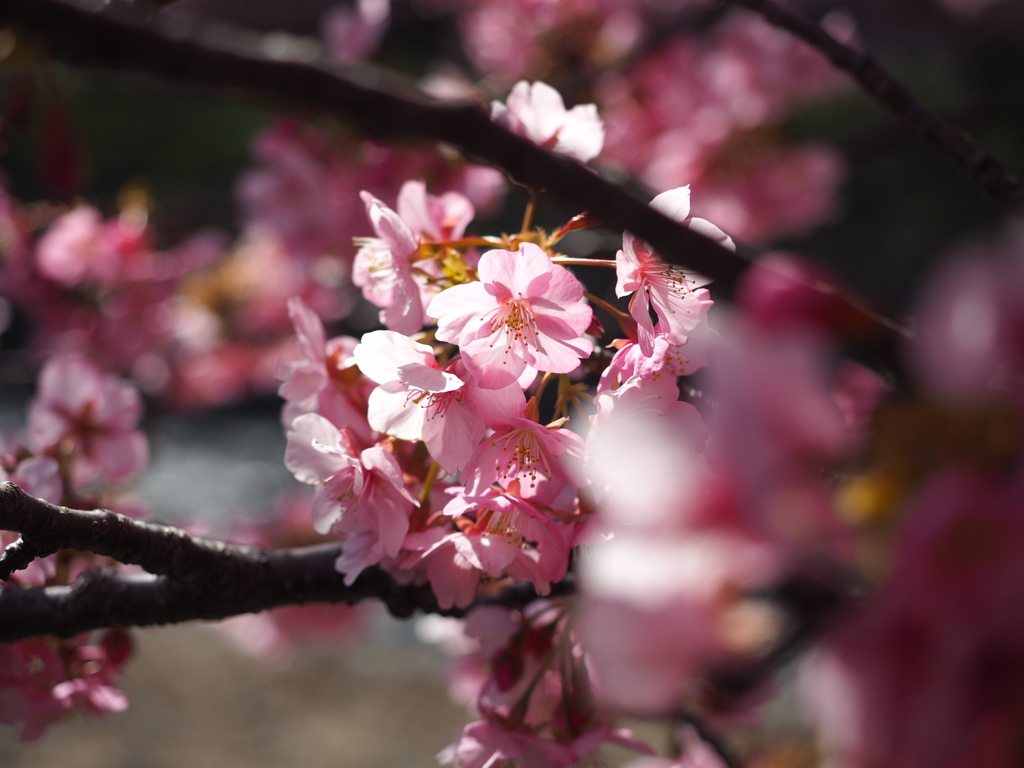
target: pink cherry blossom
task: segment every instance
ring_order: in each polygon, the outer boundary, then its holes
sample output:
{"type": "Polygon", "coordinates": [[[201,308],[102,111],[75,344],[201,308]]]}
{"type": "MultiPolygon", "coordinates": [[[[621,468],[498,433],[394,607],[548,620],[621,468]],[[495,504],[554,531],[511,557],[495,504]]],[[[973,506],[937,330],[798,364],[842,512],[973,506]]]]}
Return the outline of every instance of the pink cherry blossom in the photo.
{"type": "Polygon", "coordinates": [[[352,64],[366,59],[377,47],[388,25],[390,14],[390,0],[358,0],[354,9],[343,6],[334,7],[323,19],[323,35],[333,58],[341,64],[352,64]]]}
{"type": "Polygon", "coordinates": [[[734,318],[733,324],[723,327],[709,372],[708,391],[718,404],[711,422],[716,465],[743,521],[742,525],[787,547],[821,546],[826,542],[838,547],[848,533],[835,513],[833,503],[834,483],[821,473],[818,462],[842,460],[858,447],[856,425],[848,422],[835,399],[834,351],[819,336],[800,331],[769,329],[734,318]]]}
{"type": "Polygon", "coordinates": [[[471,568],[496,580],[506,576],[533,583],[539,594],[548,594],[551,583],[564,579],[568,566],[570,549],[576,530],[574,524],[553,521],[524,500],[487,487],[481,494],[473,495],[461,489],[453,489],[453,498],[445,507],[444,514],[456,519],[458,529],[446,535],[423,553],[423,557],[433,562],[427,565],[431,583],[438,595],[456,593],[444,583],[450,581],[452,569],[465,570],[471,568]]]}
{"type": "Polygon", "coordinates": [[[413,231],[420,239],[435,242],[459,239],[464,233],[467,226],[476,213],[474,207],[468,198],[462,194],[454,191],[438,195],[427,194],[425,182],[413,180],[404,183],[399,191],[397,203],[397,211],[399,216],[413,231]]]}
{"type": "Polygon", "coordinates": [[[353,360],[366,376],[380,385],[370,394],[367,416],[372,429],[406,440],[422,440],[433,458],[450,474],[455,475],[461,469],[484,434],[484,422],[469,402],[476,385],[464,381],[456,372],[457,362],[442,370],[430,348],[392,331],[377,331],[366,334],[353,353],[353,360]]]}
{"type": "MultiPolygon", "coordinates": [[[[635,293],[630,302],[630,312],[637,325],[638,340],[646,356],[653,354],[655,333],[663,332],[671,344],[680,345],[686,342],[689,334],[700,324],[712,303],[706,290],[701,288],[708,282],[705,278],[661,261],[647,243],[627,232],[623,239],[623,249],[616,254],[617,287],[615,292],[620,298],[635,293]],[[651,319],[652,309],[658,318],[656,324],[651,319]]],[[[730,248],[734,247],[730,238],[710,222],[690,216],[690,195],[688,187],[681,187],[658,195],[651,203],[651,207],[730,248]]]]}
{"type": "Polygon", "coordinates": [[[362,192],[361,196],[377,237],[361,239],[353,270],[353,283],[362,288],[365,299],[382,308],[380,315],[381,321],[387,328],[406,334],[415,333],[422,328],[425,320],[419,286],[413,276],[411,265],[419,246],[415,233],[397,213],[367,192],[362,192]]]}
{"type": "Polygon", "coordinates": [[[570,746],[527,733],[508,730],[491,721],[482,720],[469,723],[458,740],[440,753],[438,758],[442,764],[455,764],[460,768],[496,768],[512,760],[533,768],[566,768],[578,762],[578,757],[570,746]]]}
{"type": "Polygon", "coordinates": [[[360,193],[377,236],[358,240],[361,246],[354,263],[353,282],[362,289],[365,299],[382,308],[381,321],[387,328],[408,335],[421,329],[426,320],[422,309],[438,289],[427,282],[420,273],[434,274],[436,268],[433,261],[418,259],[421,243],[456,239],[461,236],[476,211],[469,199],[456,191],[437,196],[428,194],[422,181],[408,181],[403,184],[398,196],[398,213],[367,192],[360,193]],[[412,265],[419,260],[416,271],[412,265]]]}
{"type": "Polygon", "coordinates": [[[40,373],[38,393],[29,406],[28,435],[30,444],[38,454],[53,449],[65,440],[74,451],[73,480],[76,485],[89,483],[102,477],[109,480],[123,480],[140,470],[148,459],[148,444],[143,433],[136,428],[142,412],[142,402],[138,392],[131,384],[114,376],[105,374],[83,357],[66,355],[51,358],[40,373]]]}
{"type": "Polygon", "coordinates": [[[1024,662],[1020,650],[1024,641],[1024,620],[1012,607],[1024,600],[1024,528],[1020,514],[1023,486],[1019,469],[1013,476],[953,468],[933,474],[910,504],[895,547],[893,568],[886,581],[835,626],[818,652],[805,661],[800,685],[810,714],[818,726],[821,745],[836,766],[884,765],[903,768],[927,765],[937,768],[1007,768],[1021,763],[1020,720],[1024,662]]]}
{"type": "MultiPolygon", "coordinates": [[[[745,590],[769,584],[778,576],[779,563],[772,549],[738,536],[712,532],[675,534],[667,530],[632,531],[625,529],[609,541],[597,543],[582,565],[585,597],[580,632],[600,681],[603,698],[636,713],[660,714],[678,706],[706,667],[722,663],[735,651],[746,650],[729,630],[739,622],[749,625],[761,617],[745,611],[737,596],[745,590]]],[[[756,625],[745,632],[756,637],[756,625]]]]}
{"type": "Polygon", "coordinates": [[[0,482],[9,481],[17,484],[30,495],[42,498],[56,504],[60,503],[63,493],[63,485],[59,472],[59,464],[54,458],[47,456],[30,456],[14,463],[9,471],[5,469],[3,461],[4,457],[0,455],[0,482]]]}
{"type": "MultiPolygon", "coordinates": [[[[526,75],[556,71],[571,61],[586,71],[623,65],[622,59],[647,37],[642,10],[649,11],[653,4],[639,0],[504,0],[498,1],[459,2],[463,7],[459,17],[463,47],[478,71],[487,74],[487,78],[509,83],[526,75]],[[517,35],[507,35],[508,29],[516,29],[517,35]]],[[[460,0],[431,0],[436,4],[456,4],[460,0]]],[[[659,3],[667,9],[672,3],[659,3]]]]}
{"type": "Polygon", "coordinates": [[[600,154],[604,141],[604,130],[594,104],[578,105],[566,111],[562,98],[554,88],[542,82],[529,83],[521,80],[513,87],[506,104],[492,101],[492,119],[512,131],[528,138],[541,146],[584,162],[591,160],[600,154]]]}
{"type": "Polygon", "coordinates": [[[517,252],[491,250],[482,254],[478,270],[480,281],[453,286],[437,295],[428,308],[428,313],[438,319],[437,339],[458,344],[467,367],[485,389],[497,389],[515,382],[529,368],[556,373],[568,373],[592,353],[592,344],[582,338],[592,319],[592,310],[584,302],[582,285],[568,270],[552,263],[545,252],[532,243],[523,243],[517,252]]]}
{"type": "Polygon", "coordinates": [[[84,638],[69,640],[41,637],[0,645],[0,723],[22,723],[21,740],[28,741],[38,738],[47,726],[72,710],[82,710],[98,716],[108,712],[121,712],[128,707],[128,698],[112,684],[130,652],[130,645],[115,652],[110,638],[121,630],[111,630],[99,645],[89,645],[84,638]]]}
{"type": "Polygon", "coordinates": [[[351,584],[363,569],[398,554],[409,528],[409,513],[418,503],[405,487],[402,471],[396,459],[382,447],[374,446],[356,454],[344,433],[319,414],[311,413],[297,417],[289,429],[285,464],[300,481],[317,486],[313,506],[314,524],[318,532],[325,533],[332,529],[346,538],[346,545],[337,563],[338,570],[345,574],[346,583],[351,584]]]}
{"type": "Polygon", "coordinates": [[[144,226],[128,225],[123,221],[104,222],[99,211],[89,206],[81,205],[59,218],[40,239],[35,253],[39,272],[46,277],[68,286],[76,286],[85,283],[109,285],[126,278],[148,276],[152,266],[152,255],[145,249],[144,226]]]}
{"type": "Polygon", "coordinates": [[[616,390],[599,393],[594,400],[597,411],[588,434],[588,441],[600,441],[602,428],[611,421],[643,419],[661,417],[673,424],[680,438],[692,441],[696,444],[702,444],[707,431],[699,413],[693,405],[679,400],[680,392],[674,378],[666,376],[646,380],[638,375],[625,380],[616,390]]]}
{"type": "Polygon", "coordinates": [[[64,678],[65,668],[57,649],[49,638],[33,638],[14,643],[0,645],[0,723],[9,724],[22,723],[21,741],[29,741],[38,738],[49,724],[60,717],[65,711],[52,695],[52,686],[64,678]]]}
{"type": "Polygon", "coordinates": [[[326,341],[323,324],[315,312],[297,296],[288,301],[288,311],[294,325],[302,359],[297,361],[278,363],[276,374],[281,384],[277,393],[287,401],[282,413],[282,421],[286,426],[303,413],[316,412],[325,417],[339,428],[344,427],[366,444],[374,442],[373,430],[367,422],[366,407],[371,383],[359,376],[358,371],[349,365],[357,341],[350,337],[337,337],[326,341]]]}
{"type": "Polygon", "coordinates": [[[671,344],[664,333],[655,334],[651,341],[652,353],[646,356],[639,344],[631,341],[619,340],[612,344],[617,350],[610,364],[602,373],[597,386],[597,394],[615,390],[633,376],[637,376],[644,380],[657,380],[663,377],[675,378],[691,374],[708,364],[707,349],[714,334],[705,322],[692,332],[684,345],[671,344]]]}
{"type": "Polygon", "coordinates": [[[1016,392],[1014,399],[1021,405],[1020,388],[1015,385],[1024,370],[1024,304],[1019,287],[1024,279],[1024,228],[1017,224],[998,241],[961,246],[935,271],[918,302],[919,333],[907,349],[917,380],[929,390],[946,399],[964,401],[986,397],[999,390],[1016,392]]]}
{"type": "Polygon", "coordinates": [[[535,504],[551,504],[566,487],[582,484],[579,466],[583,453],[583,440],[568,429],[546,427],[526,418],[515,418],[480,444],[463,469],[463,479],[470,494],[480,494],[493,483],[535,504]]]}

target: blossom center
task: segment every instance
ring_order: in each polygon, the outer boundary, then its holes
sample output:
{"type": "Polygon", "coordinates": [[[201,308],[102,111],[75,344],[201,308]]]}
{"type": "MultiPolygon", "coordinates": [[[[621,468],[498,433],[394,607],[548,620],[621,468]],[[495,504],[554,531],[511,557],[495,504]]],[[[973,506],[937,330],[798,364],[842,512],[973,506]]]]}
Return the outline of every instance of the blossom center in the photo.
{"type": "Polygon", "coordinates": [[[533,347],[539,349],[537,341],[537,325],[529,300],[521,298],[505,299],[490,322],[490,330],[492,335],[504,332],[505,336],[506,354],[515,346],[533,347]]]}
{"type": "Polygon", "coordinates": [[[499,463],[495,467],[495,471],[506,478],[514,478],[520,476],[524,476],[530,480],[530,488],[536,487],[538,476],[542,479],[550,479],[550,473],[545,453],[537,437],[530,430],[512,430],[501,439],[503,443],[502,454],[505,463],[503,468],[499,463]]]}

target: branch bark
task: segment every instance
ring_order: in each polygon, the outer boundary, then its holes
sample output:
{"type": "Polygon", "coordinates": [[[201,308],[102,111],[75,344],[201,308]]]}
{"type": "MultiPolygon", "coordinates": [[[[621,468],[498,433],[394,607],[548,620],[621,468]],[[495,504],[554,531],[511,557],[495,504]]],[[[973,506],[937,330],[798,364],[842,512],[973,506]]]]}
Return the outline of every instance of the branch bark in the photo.
{"type": "Polygon", "coordinates": [[[333,544],[269,551],[194,537],[180,529],[136,521],[107,510],[71,510],[28,495],[17,484],[0,483],[0,529],[18,532],[22,537],[0,556],[0,578],[6,579],[33,558],[65,549],[80,549],[142,567],[148,574],[127,574],[108,569],[91,569],[69,586],[24,589],[7,585],[0,592],[0,643],[44,633],[68,638],[89,629],[174,623],[199,619],[210,620],[283,606],[319,602],[352,604],[370,598],[381,600],[395,616],[407,617],[418,610],[441,612],[429,586],[401,586],[379,568],[367,569],[349,586],[334,565],[342,550],[333,544]]]}
{"type": "Polygon", "coordinates": [[[719,295],[727,295],[750,262],[672,220],[575,161],[555,155],[493,123],[477,104],[435,102],[418,93],[401,92],[395,84],[384,84],[380,76],[357,78],[310,63],[272,58],[260,50],[258,41],[240,34],[214,40],[198,31],[171,32],[105,17],[58,0],[4,0],[0,5],[0,22],[46,42],[52,56],[67,63],[142,73],[199,88],[228,90],[272,100],[276,104],[314,114],[331,114],[344,120],[364,134],[381,139],[424,139],[452,145],[475,162],[496,165],[522,186],[549,192],[565,203],[587,211],[608,228],[627,229],[651,243],[663,258],[715,279],[719,295]]]}
{"type": "Polygon", "coordinates": [[[759,14],[768,22],[800,38],[821,52],[839,69],[847,73],[871,96],[913,129],[924,142],[935,149],[960,170],[968,175],[984,193],[1001,205],[1006,212],[1018,216],[1024,216],[1024,189],[1002,166],[995,158],[981,150],[966,133],[957,130],[929,110],[872,57],[837,40],[815,22],[774,0],[729,0],[734,4],[759,14]]]}
{"type": "MultiPolygon", "coordinates": [[[[286,549],[266,550],[195,537],[180,529],[137,521],[107,510],[73,510],[30,496],[14,483],[0,483],[0,530],[16,531],[22,536],[0,555],[0,577],[5,580],[34,559],[64,549],[78,549],[109,557],[122,563],[138,565],[149,573],[133,574],[100,567],[85,571],[72,585],[30,588],[7,585],[0,587],[0,644],[38,635],[72,637],[90,629],[161,625],[197,620],[213,620],[285,606],[315,603],[355,603],[370,599],[382,601],[393,616],[406,619],[418,611],[458,617],[466,614],[470,608],[441,609],[429,585],[400,584],[379,567],[366,568],[350,586],[334,566],[342,548],[337,543],[286,549]]],[[[531,584],[518,584],[476,599],[475,604],[527,605],[538,596],[531,584]]],[[[571,577],[552,587],[553,594],[569,594],[576,588],[571,577]]]]}

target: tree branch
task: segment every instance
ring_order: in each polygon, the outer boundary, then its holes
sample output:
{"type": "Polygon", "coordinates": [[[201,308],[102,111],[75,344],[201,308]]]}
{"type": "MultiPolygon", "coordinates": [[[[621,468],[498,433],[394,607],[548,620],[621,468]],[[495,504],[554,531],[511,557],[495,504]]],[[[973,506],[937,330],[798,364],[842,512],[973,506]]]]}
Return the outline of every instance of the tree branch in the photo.
{"type": "Polygon", "coordinates": [[[627,229],[651,243],[662,257],[714,279],[720,295],[727,295],[750,262],[672,220],[575,161],[551,153],[493,123],[477,104],[440,102],[384,84],[380,75],[357,79],[314,64],[271,57],[260,50],[258,39],[238,33],[215,40],[199,32],[166,31],[105,17],[58,0],[3,0],[0,4],[0,24],[13,25],[26,34],[45,40],[53,57],[68,63],[137,72],[200,88],[228,89],[268,99],[293,109],[340,117],[364,134],[381,139],[427,139],[452,145],[475,161],[497,166],[527,188],[547,190],[566,204],[585,210],[609,228],[627,229]]]}
{"type": "Polygon", "coordinates": [[[1002,166],[997,160],[977,147],[968,135],[954,128],[925,107],[872,57],[836,40],[818,24],[774,0],[729,0],[735,4],[757,13],[770,23],[795,35],[820,51],[838,68],[846,72],[871,96],[912,128],[921,138],[967,175],[991,198],[1000,204],[1008,213],[1024,217],[1024,189],[1002,166]]]}
{"type": "MultiPolygon", "coordinates": [[[[379,567],[366,568],[350,586],[334,566],[342,548],[336,543],[270,551],[194,537],[177,528],[140,522],[107,510],[73,510],[30,496],[12,482],[0,483],[0,529],[18,532],[22,537],[0,554],[0,577],[5,579],[35,558],[64,549],[80,549],[142,567],[148,574],[130,574],[97,568],[85,572],[70,586],[24,588],[8,585],[0,587],[0,643],[42,634],[69,637],[97,628],[161,625],[196,620],[213,620],[290,605],[317,603],[356,603],[370,598],[383,602],[392,615],[404,619],[419,611],[459,617],[470,608],[441,609],[429,585],[401,585],[379,567]]],[[[517,585],[478,598],[475,604],[525,605],[538,597],[531,585],[517,585]]],[[[571,577],[553,587],[553,594],[568,594],[575,589],[571,577]]]]}
{"type": "Polygon", "coordinates": [[[0,587],[0,642],[10,642],[38,635],[72,637],[85,631],[102,628],[162,625],[197,620],[214,620],[290,605],[314,603],[355,603],[368,599],[381,600],[395,617],[407,618],[418,610],[459,616],[463,611],[440,611],[429,585],[401,586],[379,568],[368,568],[348,587],[333,565],[341,550],[337,544],[323,546],[265,552],[247,561],[244,554],[236,553],[235,574],[241,580],[231,583],[211,573],[211,580],[188,585],[165,576],[123,574],[110,569],[89,569],[69,586],[40,588],[0,587]]]}

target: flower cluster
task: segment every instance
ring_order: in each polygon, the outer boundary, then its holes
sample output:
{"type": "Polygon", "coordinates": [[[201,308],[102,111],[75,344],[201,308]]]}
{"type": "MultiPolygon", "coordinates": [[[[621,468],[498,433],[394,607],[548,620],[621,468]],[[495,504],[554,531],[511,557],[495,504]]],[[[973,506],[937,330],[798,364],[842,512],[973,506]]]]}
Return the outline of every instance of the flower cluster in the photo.
{"type": "MultiPolygon", "coordinates": [[[[399,192],[395,209],[366,191],[360,195],[375,236],[360,238],[353,278],[386,327],[356,338],[327,338],[321,319],[297,297],[288,305],[305,359],[280,368],[288,443],[285,463],[299,481],[315,486],[312,515],[317,531],[337,535],[344,544],[336,566],[350,584],[369,566],[382,567],[404,582],[429,583],[441,607],[463,606],[510,583],[529,582],[541,596],[569,573],[572,554],[593,519],[594,502],[612,494],[600,463],[598,441],[638,414],[663,417],[691,432],[696,450],[706,429],[695,407],[681,400],[677,379],[704,366],[711,301],[704,278],[665,263],[648,244],[628,233],[615,259],[581,261],[617,271],[617,296],[630,301],[629,314],[588,293],[569,267],[580,261],[559,253],[556,246],[572,226],[550,233],[525,225],[520,233],[498,237],[466,235],[475,210],[460,194],[431,195],[422,182],[408,181],[399,192]],[[595,317],[592,301],[607,310],[623,332],[610,343],[616,350],[598,384],[593,425],[585,389],[606,332],[595,317]]],[[[476,703],[484,719],[471,725],[446,755],[462,767],[489,765],[501,757],[542,760],[537,765],[570,766],[602,741],[627,739],[612,728],[593,694],[588,655],[568,626],[567,605],[558,603],[497,619],[520,633],[499,661],[489,654],[496,682],[484,685],[476,703]]],[[[538,143],[577,158],[594,155],[604,136],[591,107],[569,111],[545,84],[520,84],[495,116],[538,143]]],[[[712,223],[690,216],[688,187],[659,194],[652,205],[729,248],[733,242],[712,223]]]]}

